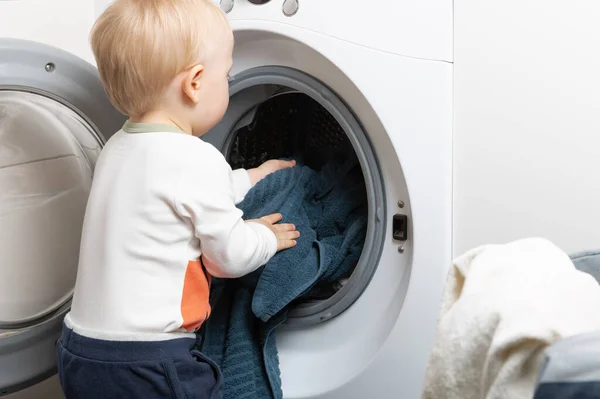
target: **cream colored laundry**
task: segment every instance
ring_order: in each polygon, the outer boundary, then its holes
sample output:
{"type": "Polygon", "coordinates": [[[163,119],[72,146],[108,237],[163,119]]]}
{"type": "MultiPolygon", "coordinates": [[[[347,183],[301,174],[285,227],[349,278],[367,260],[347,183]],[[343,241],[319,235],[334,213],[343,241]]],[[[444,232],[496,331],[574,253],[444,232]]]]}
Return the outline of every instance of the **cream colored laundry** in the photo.
{"type": "Polygon", "coordinates": [[[448,276],[439,319],[435,344],[431,354],[422,399],[529,399],[533,397],[538,372],[544,350],[559,339],[600,329],[600,287],[593,277],[576,269],[567,255],[549,241],[537,238],[532,238],[501,245],[488,245],[473,249],[455,260],[448,276]]]}

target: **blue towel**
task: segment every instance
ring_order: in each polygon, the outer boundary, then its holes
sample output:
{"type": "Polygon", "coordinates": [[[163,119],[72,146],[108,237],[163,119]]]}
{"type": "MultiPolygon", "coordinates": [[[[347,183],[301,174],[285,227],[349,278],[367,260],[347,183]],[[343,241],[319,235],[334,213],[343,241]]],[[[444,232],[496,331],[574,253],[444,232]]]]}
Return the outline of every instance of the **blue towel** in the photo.
{"type": "Polygon", "coordinates": [[[308,296],[322,285],[331,284],[350,274],[359,259],[365,239],[367,220],[366,195],[362,173],[356,157],[349,159],[338,159],[327,164],[318,172],[300,163],[295,167],[277,172],[267,177],[253,188],[240,206],[246,219],[253,219],[277,212],[283,213],[285,223],[294,223],[302,234],[295,247],[277,254],[266,265],[255,272],[235,280],[214,279],[211,295],[212,315],[205,325],[201,345],[202,351],[219,365],[224,375],[224,399],[281,399],[282,395],[280,371],[274,330],[287,319],[286,309],[296,299],[308,296]]]}

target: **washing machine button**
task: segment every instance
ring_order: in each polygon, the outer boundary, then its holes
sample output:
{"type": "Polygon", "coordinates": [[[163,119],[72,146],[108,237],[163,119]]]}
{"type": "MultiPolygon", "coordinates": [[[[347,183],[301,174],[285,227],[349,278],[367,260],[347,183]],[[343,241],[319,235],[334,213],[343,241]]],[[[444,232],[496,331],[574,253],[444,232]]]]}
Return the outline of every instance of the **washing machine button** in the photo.
{"type": "Polygon", "coordinates": [[[290,17],[296,14],[298,10],[299,6],[299,1],[297,0],[284,0],[283,6],[282,8],[284,15],[290,17]]]}
{"type": "Polygon", "coordinates": [[[272,0],[248,0],[250,3],[258,5],[265,4],[269,2],[270,1],[272,0]]]}
{"type": "Polygon", "coordinates": [[[234,4],[234,0],[220,0],[219,3],[220,8],[226,13],[229,13],[233,8],[234,4]]]}

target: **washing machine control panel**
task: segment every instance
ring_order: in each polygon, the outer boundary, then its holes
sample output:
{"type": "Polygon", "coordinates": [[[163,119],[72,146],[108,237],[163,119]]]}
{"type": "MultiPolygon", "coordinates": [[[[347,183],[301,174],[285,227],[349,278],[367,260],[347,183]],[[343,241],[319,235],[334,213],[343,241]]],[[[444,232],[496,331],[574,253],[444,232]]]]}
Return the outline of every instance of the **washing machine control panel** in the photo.
{"type": "Polygon", "coordinates": [[[234,4],[234,0],[219,0],[218,3],[220,7],[225,13],[229,13],[233,8],[234,4]]]}
{"type": "Polygon", "coordinates": [[[284,14],[289,17],[295,15],[298,10],[299,6],[299,0],[284,0],[282,8],[284,14]]]}
{"type": "MultiPolygon", "coordinates": [[[[282,6],[282,11],[284,15],[290,17],[296,14],[299,8],[299,0],[284,0],[282,6]]],[[[226,13],[230,13],[234,6],[234,0],[216,0],[222,10],[226,13]]],[[[250,4],[259,5],[268,3],[272,0],[247,0],[250,4]]]]}

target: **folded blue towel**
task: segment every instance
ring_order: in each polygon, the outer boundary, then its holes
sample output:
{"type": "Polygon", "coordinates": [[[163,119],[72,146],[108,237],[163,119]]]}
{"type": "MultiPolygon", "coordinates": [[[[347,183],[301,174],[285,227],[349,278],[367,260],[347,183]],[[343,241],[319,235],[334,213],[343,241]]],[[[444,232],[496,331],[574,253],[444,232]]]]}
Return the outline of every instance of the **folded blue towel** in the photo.
{"type": "Polygon", "coordinates": [[[292,301],[308,295],[320,285],[334,283],[350,273],[360,257],[365,238],[367,222],[367,204],[363,176],[357,160],[353,158],[329,162],[319,172],[300,164],[295,167],[277,172],[267,177],[253,188],[240,206],[246,219],[253,219],[277,212],[283,213],[285,223],[294,223],[302,234],[295,247],[277,254],[262,268],[237,280],[214,279],[211,293],[212,315],[205,325],[201,350],[219,365],[224,375],[224,399],[260,398],[282,398],[279,364],[274,329],[287,319],[286,309],[292,301]]]}

